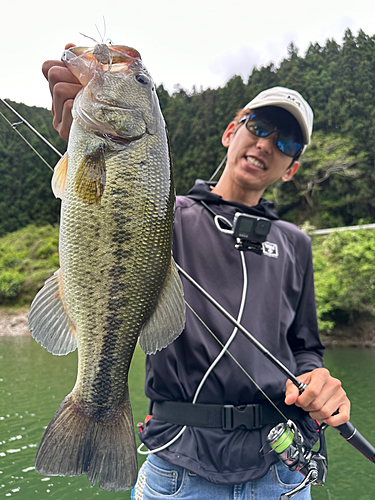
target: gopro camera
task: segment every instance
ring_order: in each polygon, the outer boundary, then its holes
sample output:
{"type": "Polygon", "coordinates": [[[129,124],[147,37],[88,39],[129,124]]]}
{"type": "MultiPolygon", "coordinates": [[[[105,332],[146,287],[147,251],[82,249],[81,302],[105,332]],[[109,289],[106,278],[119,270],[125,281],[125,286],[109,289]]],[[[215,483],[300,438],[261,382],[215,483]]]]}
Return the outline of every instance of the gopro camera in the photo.
{"type": "Polygon", "coordinates": [[[271,221],[268,219],[243,213],[236,213],[233,222],[233,231],[232,233],[236,240],[235,248],[241,251],[251,251],[260,255],[264,254],[262,242],[265,242],[267,236],[271,228],[271,221]]]}
{"type": "Polygon", "coordinates": [[[248,241],[254,243],[261,243],[265,241],[268,234],[271,228],[271,221],[265,218],[255,216],[247,214],[241,213],[236,213],[234,218],[233,225],[233,236],[243,241],[248,241]]]}

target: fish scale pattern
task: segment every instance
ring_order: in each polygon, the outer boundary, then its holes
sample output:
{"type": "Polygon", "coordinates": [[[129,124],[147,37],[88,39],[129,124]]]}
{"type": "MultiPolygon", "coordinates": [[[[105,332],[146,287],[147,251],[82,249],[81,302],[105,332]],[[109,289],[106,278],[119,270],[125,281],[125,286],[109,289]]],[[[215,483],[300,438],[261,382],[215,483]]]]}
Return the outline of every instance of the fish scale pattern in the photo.
{"type": "MultiPolygon", "coordinates": [[[[106,184],[100,204],[89,204],[77,199],[74,182],[79,163],[69,171],[66,188],[66,196],[63,203],[61,263],[63,271],[64,292],[68,312],[77,328],[79,351],[79,370],[80,378],[76,388],[78,397],[90,404],[113,405],[123,402],[126,391],[127,373],[134,348],[143,323],[149,318],[154,310],[171,261],[171,247],[173,208],[173,195],[167,142],[165,136],[146,135],[106,159],[106,184]],[[98,361],[93,364],[93,350],[98,361]]],[[[69,150],[70,168],[75,158],[81,159],[82,153],[79,142],[76,149],[69,150]]],[[[87,133],[81,129],[82,141],[87,133]]]]}

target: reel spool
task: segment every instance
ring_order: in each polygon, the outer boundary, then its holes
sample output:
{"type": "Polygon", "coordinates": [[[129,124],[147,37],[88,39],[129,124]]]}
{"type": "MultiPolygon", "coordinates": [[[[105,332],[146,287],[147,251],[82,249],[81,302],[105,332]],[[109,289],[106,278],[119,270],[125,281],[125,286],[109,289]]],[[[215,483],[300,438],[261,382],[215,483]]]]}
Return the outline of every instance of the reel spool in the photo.
{"type": "Polygon", "coordinates": [[[295,423],[290,420],[287,421],[289,422],[277,424],[269,433],[267,437],[267,441],[270,446],[277,454],[282,463],[290,470],[293,471],[300,470],[308,463],[311,453],[304,444],[302,436],[295,423]]]}

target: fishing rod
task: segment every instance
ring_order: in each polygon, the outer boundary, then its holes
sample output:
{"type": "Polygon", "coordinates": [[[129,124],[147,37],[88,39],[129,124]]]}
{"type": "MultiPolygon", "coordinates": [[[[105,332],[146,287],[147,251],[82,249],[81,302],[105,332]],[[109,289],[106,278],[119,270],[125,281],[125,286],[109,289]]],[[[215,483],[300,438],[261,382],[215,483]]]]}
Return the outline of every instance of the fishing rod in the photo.
{"type": "MultiPolygon", "coordinates": [[[[298,380],[296,376],[279,360],[274,356],[241,324],[183,269],[177,263],[176,265],[182,276],[192,285],[227,319],[265,356],[296,386],[301,395],[307,387],[307,385],[298,380]]],[[[371,462],[375,463],[375,449],[360,433],[349,421],[334,428],[338,430],[341,436],[345,439],[371,462]]]]}

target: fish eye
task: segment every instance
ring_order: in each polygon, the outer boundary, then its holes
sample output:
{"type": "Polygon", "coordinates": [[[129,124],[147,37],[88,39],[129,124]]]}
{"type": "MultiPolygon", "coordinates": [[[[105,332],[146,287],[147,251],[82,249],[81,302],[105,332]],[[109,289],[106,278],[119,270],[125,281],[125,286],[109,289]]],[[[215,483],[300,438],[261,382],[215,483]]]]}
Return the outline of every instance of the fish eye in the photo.
{"type": "Polygon", "coordinates": [[[135,74],[135,79],[137,82],[139,84],[144,87],[148,86],[150,82],[149,78],[143,74],[137,74],[136,76],[135,74]]]}

